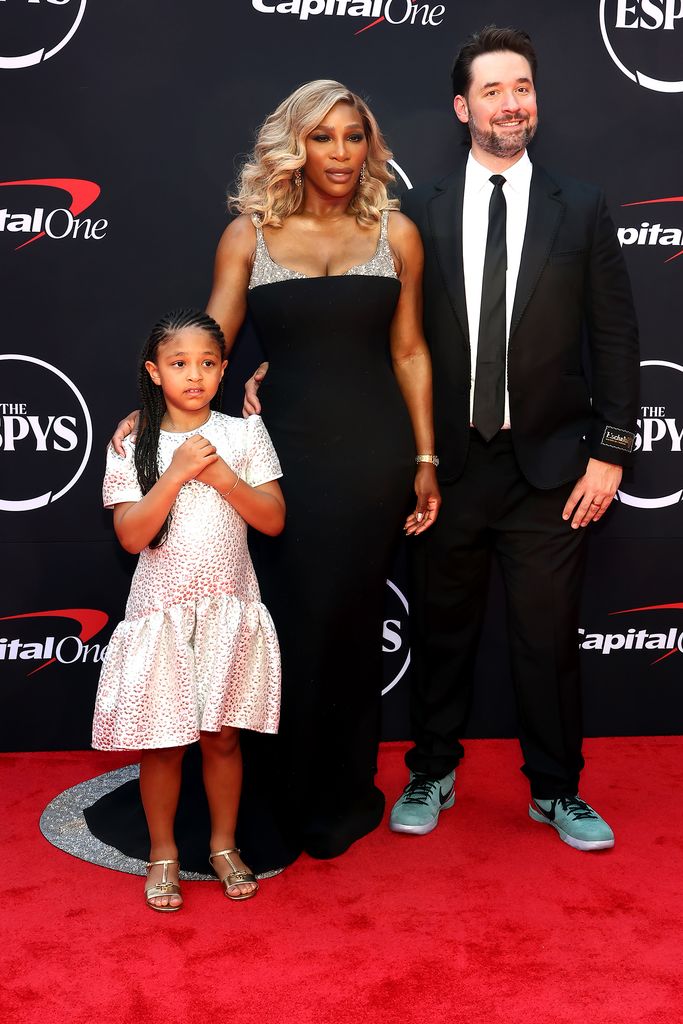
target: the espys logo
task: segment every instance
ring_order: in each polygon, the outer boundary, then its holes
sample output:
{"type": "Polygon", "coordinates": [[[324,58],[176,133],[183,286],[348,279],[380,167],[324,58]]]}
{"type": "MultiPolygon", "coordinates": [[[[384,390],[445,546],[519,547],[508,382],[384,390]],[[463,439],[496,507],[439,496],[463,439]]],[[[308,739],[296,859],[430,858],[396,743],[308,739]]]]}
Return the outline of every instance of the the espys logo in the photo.
{"type": "Polygon", "coordinates": [[[633,470],[633,475],[628,490],[620,489],[616,497],[624,504],[643,509],[659,509],[679,503],[683,498],[683,468],[681,461],[683,434],[683,365],[663,360],[645,360],[641,364],[641,404],[641,417],[637,420],[638,429],[634,450],[640,453],[633,470]],[[678,456],[677,461],[673,463],[672,456],[678,456]],[[672,480],[676,489],[671,490],[672,480]]]}
{"type": "Polygon", "coordinates": [[[93,609],[73,609],[69,608],[25,613],[0,617],[0,662],[21,662],[31,670],[26,673],[28,677],[55,663],[70,665],[77,663],[101,663],[106,652],[106,645],[89,643],[107,624],[109,617],[106,613],[93,609]],[[63,624],[62,620],[78,622],[79,632],[61,636],[62,630],[54,628],[63,624]],[[46,619],[57,620],[52,628],[44,632],[42,628],[36,638],[36,624],[29,620],[46,619]],[[20,636],[9,636],[12,631],[20,633],[20,636]],[[11,622],[12,626],[4,625],[11,622]]]}
{"type": "Polygon", "coordinates": [[[359,28],[354,34],[358,35],[383,23],[393,25],[415,25],[435,27],[441,25],[445,11],[445,4],[416,3],[411,0],[288,0],[288,2],[276,2],[276,0],[252,0],[252,8],[259,13],[293,15],[303,22],[314,16],[330,16],[372,19],[370,23],[359,28]]]}
{"type": "Polygon", "coordinates": [[[655,665],[678,653],[683,653],[683,631],[680,626],[671,625],[669,615],[663,618],[662,613],[674,610],[683,611],[683,601],[630,608],[609,613],[611,616],[632,615],[639,613],[661,613],[654,618],[659,620],[660,631],[640,627],[631,627],[621,632],[589,632],[584,628],[579,628],[579,646],[581,650],[596,652],[606,656],[616,652],[650,651],[658,653],[650,665],[655,665]]]}
{"type": "Polygon", "coordinates": [[[406,597],[392,581],[386,579],[388,589],[387,604],[389,618],[384,619],[382,649],[384,656],[384,687],[382,691],[382,697],[395,687],[404,676],[410,664],[410,650],[407,639],[408,620],[409,606],[406,597]]]}
{"type": "Polygon", "coordinates": [[[680,54],[683,41],[683,0],[600,0],[599,15],[602,37],[609,55],[620,71],[639,86],[658,92],[674,93],[683,91],[680,54]]]}
{"type": "Polygon", "coordinates": [[[46,236],[58,240],[67,238],[99,241],[105,236],[109,221],[103,218],[95,219],[79,216],[93,204],[100,194],[100,186],[94,182],[82,179],[62,178],[44,178],[0,182],[0,189],[13,189],[8,193],[3,193],[0,203],[5,196],[13,197],[0,211],[0,233],[7,233],[11,239],[19,242],[14,248],[18,250],[46,236]],[[68,207],[54,205],[54,191],[69,194],[70,200],[68,207]],[[21,187],[18,205],[14,191],[15,187],[21,187]],[[20,239],[21,235],[31,235],[27,240],[20,239]]]}
{"type": "Polygon", "coordinates": [[[71,40],[79,28],[85,12],[87,0],[0,0],[0,44],[3,54],[0,58],[0,68],[13,69],[35,66],[60,52],[71,40]]]}
{"type": "Polygon", "coordinates": [[[84,471],[92,448],[92,422],[86,402],[75,384],[59,369],[44,361],[28,355],[0,354],[0,459],[2,486],[0,497],[0,511],[23,511],[40,508],[59,499],[73,487],[84,471]]]}
{"type": "Polygon", "coordinates": [[[403,169],[394,159],[390,159],[388,163],[394,170],[405,185],[408,190],[413,188],[411,181],[403,169]]]}

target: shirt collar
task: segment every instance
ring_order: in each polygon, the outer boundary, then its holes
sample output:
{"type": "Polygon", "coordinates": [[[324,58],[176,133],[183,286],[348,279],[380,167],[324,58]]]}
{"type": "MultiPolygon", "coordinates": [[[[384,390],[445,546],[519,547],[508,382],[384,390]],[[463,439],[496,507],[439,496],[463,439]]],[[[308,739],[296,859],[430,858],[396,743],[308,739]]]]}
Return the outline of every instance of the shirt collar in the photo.
{"type": "MultiPolygon", "coordinates": [[[[528,191],[530,184],[533,168],[526,149],[518,161],[503,173],[507,184],[516,192],[528,191]]],[[[470,151],[468,158],[466,170],[466,179],[468,187],[478,192],[482,190],[485,186],[490,184],[491,171],[476,160],[470,151]]]]}

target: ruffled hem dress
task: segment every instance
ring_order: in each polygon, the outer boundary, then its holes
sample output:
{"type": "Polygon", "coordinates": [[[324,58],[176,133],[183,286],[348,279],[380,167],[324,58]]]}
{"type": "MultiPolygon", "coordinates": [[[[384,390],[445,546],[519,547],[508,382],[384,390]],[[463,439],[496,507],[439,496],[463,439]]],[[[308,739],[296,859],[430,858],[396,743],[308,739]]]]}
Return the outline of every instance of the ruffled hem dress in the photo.
{"type": "MultiPolygon", "coordinates": [[[[141,551],[123,619],[112,635],[101,671],[94,716],[92,746],[102,750],[134,750],[188,745],[199,739],[200,731],[217,732],[225,725],[267,733],[277,733],[280,707],[280,655],[276,630],[261,597],[247,545],[247,524],[235,510],[212,486],[193,480],[183,485],[173,506],[167,538],[160,547],[141,551]]],[[[239,419],[213,411],[205,425],[186,433],[161,432],[158,455],[160,473],[168,467],[175,451],[191,434],[200,433],[215,445],[218,453],[245,482],[254,487],[283,475],[272,443],[260,416],[239,419]]],[[[109,446],[102,499],[106,508],[142,498],[134,465],[134,444],[126,439],[126,457],[120,456],[109,446]]]]}

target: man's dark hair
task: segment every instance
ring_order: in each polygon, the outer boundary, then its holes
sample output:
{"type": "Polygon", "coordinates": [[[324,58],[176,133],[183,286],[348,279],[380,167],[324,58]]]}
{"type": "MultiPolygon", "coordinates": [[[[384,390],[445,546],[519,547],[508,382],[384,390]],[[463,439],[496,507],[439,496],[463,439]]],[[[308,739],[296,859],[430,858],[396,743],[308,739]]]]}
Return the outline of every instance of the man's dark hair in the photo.
{"type": "Polygon", "coordinates": [[[466,96],[472,81],[471,65],[475,58],[486,53],[508,51],[518,53],[528,61],[531,69],[532,79],[535,84],[537,68],[537,57],[529,35],[526,32],[509,27],[500,28],[494,25],[488,25],[468,38],[455,57],[451,74],[454,97],[458,95],[466,96]]]}

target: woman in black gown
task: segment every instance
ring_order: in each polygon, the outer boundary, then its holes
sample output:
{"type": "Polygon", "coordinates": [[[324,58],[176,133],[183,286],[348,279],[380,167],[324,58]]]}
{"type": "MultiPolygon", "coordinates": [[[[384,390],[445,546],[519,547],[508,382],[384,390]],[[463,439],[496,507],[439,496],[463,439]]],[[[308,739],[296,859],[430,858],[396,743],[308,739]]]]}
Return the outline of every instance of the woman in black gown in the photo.
{"type": "MultiPolygon", "coordinates": [[[[278,738],[243,735],[246,769],[240,841],[250,862],[261,869],[289,862],[303,849],[317,857],[334,857],[381,822],[385,798],[374,784],[379,734],[381,683],[381,629],[385,584],[402,524],[409,534],[427,529],[438,513],[439,499],[434,466],[430,361],[421,326],[422,250],[418,232],[387,197],[389,153],[373,116],[362,100],[334,81],[315,81],[298,88],[262,125],[252,159],[245,165],[234,205],[241,215],[227,227],[217,251],[213,290],[207,307],[231,346],[249,310],[267,357],[251,385],[250,410],[260,407],[281,461],[288,519],[281,538],[255,538],[253,552],[263,598],[277,625],[283,663],[281,726],[278,738]],[[413,485],[413,510],[406,520],[413,485]]],[[[116,846],[120,797],[112,793],[107,803],[88,812],[89,825],[116,846]]]]}

